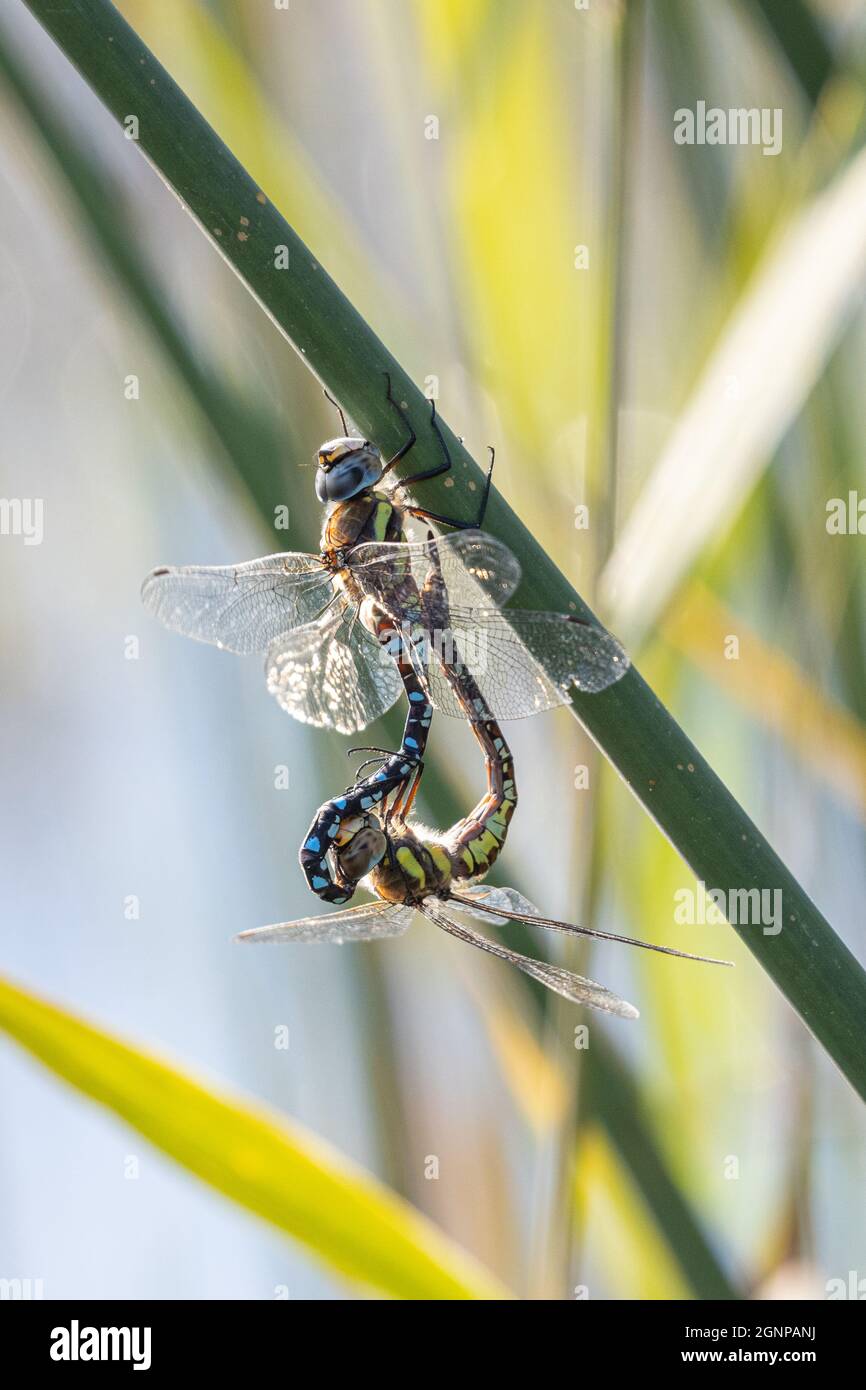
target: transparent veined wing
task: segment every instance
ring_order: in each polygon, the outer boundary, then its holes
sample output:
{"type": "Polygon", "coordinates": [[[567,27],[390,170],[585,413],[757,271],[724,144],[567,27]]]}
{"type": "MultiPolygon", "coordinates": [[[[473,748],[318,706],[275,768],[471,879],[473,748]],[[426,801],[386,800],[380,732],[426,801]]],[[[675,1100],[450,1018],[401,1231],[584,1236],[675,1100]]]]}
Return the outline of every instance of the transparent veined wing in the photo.
{"type": "Polygon", "coordinates": [[[517,589],[521,576],[520,564],[507,546],[495,537],[482,531],[468,530],[417,542],[370,542],[357,546],[348,557],[348,564],[365,590],[386,595],[394,578],[409,571],[416,587],[421,589],[434,569],[441,575],[449,601],[461,607],[484,607],[504,604],[517,589]]]}
{"type": "Polygon", "coordinates": [[[620,934],[545,917],[518,891],[510,888],[497,888],[484,885],[470,885],[450,894],[448,901],[461,910],[468,912],[481,920],[500,925],[510,922],[516,922],[549,930],[627,945],[671,956],[708,964],[732,966],[732,961],[699,955],[676,948],[620,934]]]}
{"type": "Polygon", "coordinates": [[[623,677],[631,663],[619,642],[604,629],[561,614],[512,609],[464,608],[451,607],[449,631],[434,634],[423,656],[423,675],[434,705],[447,715],[468,717],[445,670],[463,664],[469,669],[491,713],[499,719],[521,718],[567,703],[571,685],[589,693],[599,693],[623,677]]]}
{"type": "Polygon", "coordinates": [[[142,600],[146,608],[170,630],[239,654],[264,653],[277,635],[310,622],[324,607],[334,590],[330,574],[317,557],[301,553],[285,553],[264,557],[233,566],[193,566],[156,568],[142,585],[142,600]]]}
{"type": "Polygon", "coordinates": [[[340,594],[333,605],[317,620],[295,630],[281,634],[269,647],[265,665],[267,688],[285,711],[301,722],[347,734],[357,733],[386,711],[399,699],[403,689],[397,666],[357,618],[353,606],[340,594]]]}
{"type": "Polygon", "coordinates": [[[639,1017],[638,1010],[602,985],[557,966],[522,955],[485,937],[453,919],[438,898],[425,898],[420,910],[440,928],[455,937],[515,966],[525,974],[570,1001],[621,1017],[632,1019],[639,1017]]]}
{"type": "Polygon", "coordinates": [[[402,935],[412,923],[414,912],[409,906],[379,902],[364,904],[322,917],[312,917],[243,931],[235,937],[235,941],[255,943],[281,942],[342,944],[346,942],[377,940],[402,935]]]}
{"type": "Polygon", "coordinates": [[[517,913],[538,916],[540,912],[529,900],[516,890],[506,887],[496,887],[485,884],[460,885],[459,892],[453,894],[451,900],[457,906],[466,912],[482,921],[495,925],[504,925],[511,919],[507,916],[497,915],[493,908],[505,909],[508,914],[517,913]]]}

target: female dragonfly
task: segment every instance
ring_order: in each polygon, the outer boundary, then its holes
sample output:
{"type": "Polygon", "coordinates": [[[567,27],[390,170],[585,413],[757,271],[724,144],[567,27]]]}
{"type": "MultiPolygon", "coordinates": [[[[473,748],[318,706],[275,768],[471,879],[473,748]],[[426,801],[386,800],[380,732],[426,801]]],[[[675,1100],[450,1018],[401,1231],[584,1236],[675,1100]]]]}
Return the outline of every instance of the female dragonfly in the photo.
{"type": "Polygon", "coordinates": [[[324,523],[320,555],[284,552],[233,566],[160,567],[146,579],[141,593],[146,607],[170,629],[237,653],[266,653],[267,685],[283,708],[300,721],[346,733],[358,732],[396,703],[404,683],[395,661],[382,659],[387,627],[410,636],[404,647],[431,705],[451,715],[467,717],[448,672],[453,632],[464,633],[463,645],[488,707],[499,718],[518,718],[567,702],[570,685],[589,692],[601,691],[625,675],[629,659],[609,632],[564,614],[501,609],[519,585],[520,565],[505,545],[480,531],[490,487],[490,471],[475,520],[468,524],[398,500],[402,490],[451,469],[451,459],[431,401],[431,423],[443,454],[441,464],[393,484],[387,476],[417,439],[387,377],[388,398],[410,431],[405,444],[387,461],[372,442],[350,435],[341,410],[344,435],[322,445],[317,454],[316,493],[330,507],[324,523]],[[436,632],[423,602],[432,563],[446,588],[452,630],[436,632]],[[415,543],[405,540],[406,516],[432,520],[461,529],[454,534],[415,543]]]}
{"type": "MultiPolygon", "coordinates": [[[[471,726],[484,751],[488,791],[467,816],[444,832],[434,832],[408,822],[421,774],[420,766],[390,797],[382,796],[368,810],[341,797],[321,807],[300,852],[301,865],[312,889],[333,902],[347,902],[360,884],[377,900],[331,914],[245,931],[236,939],[246,942],[322,942],[367,941],[400,935],[409,928],[415,911],[449,934],[518,967],[525,974],[569,1000],[625,1018],[638,1018],[638,1010],[600,984],[557,966],[525,956],[477,932],[459,919],[467,914],[495,927],[511,920],[560,932],[610,940],[708,963],[730,964],[630,938],[541,917],[533,905],[514,889],[486,887],[481,882],[502,850],[517,802],[513,758],[498,725],[478,695],[469,697],[480,703],[471,726]],[[332,885],[333,895],[314,887],[317,882],[332,885]]],[[[376,791],[374,778],[367,789],[376,791]]]]}

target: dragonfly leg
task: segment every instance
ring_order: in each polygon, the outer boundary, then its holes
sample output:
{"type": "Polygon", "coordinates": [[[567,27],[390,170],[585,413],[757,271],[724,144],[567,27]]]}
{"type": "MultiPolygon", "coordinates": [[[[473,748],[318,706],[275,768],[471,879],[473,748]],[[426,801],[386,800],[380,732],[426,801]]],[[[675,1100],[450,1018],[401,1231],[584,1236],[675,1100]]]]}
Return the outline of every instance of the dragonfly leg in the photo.
{"type": "Polygon", "coordinates": [[[435,400],[431,399],[431,425],[438,441],[444,458],[439,464],[400,480],[395,490],[408,487],[416,483],[428,480],[447,472],[452,468],[452,460],[444,437],[438,423],[435,400]]]}
{"type": "Polygon", "coordinates": [[[387,386],[387,398],[409,431],[409,438],[393,456],[384,465],[381,476],[383,476],[410,451],[417,441],[417,435],[406,413],[393,394],[391,376],[386,370],[385,375],[387,386]]]}
{"type": "MultiPolygon", "coordinates": [[[[492,472],[495,459],[495,450],[489,445],[490,462],[484,488],[476,517],[469,521],[458,519],[435,513],[422,508],[406,507],[410,514],[423,519],[434,520],[457,529],[477,529],[481,527],[486,511],[491,486],[492,472]]],[[[449,471],[452,467],[451,455],[439,425],[436,410],[435,401],[431,400],[431,425],[438,440],[444,458],[440,464],[401,480],[396,487],[401,489],[433,478],[449,471]]]]}
{"type": "Polygon", "coordinates": [[[490,461],[487,473],[483,492],[479,507],[479,512],[475,522],[476,528],[481,528],[488,504],[491,487],[493,469],[495,461],[495,447],[489,444],[487,447],[490,457],[490,461]]]}
{"type": "Polygon", "coordinates": [[[415,801],[420,783],[423,768],[423,764],[419,764],[415,776],[410,784],[405,785],[398,799],[399,803],[395,811],[392,807],[392,814],[396,814],[403,821],[407,820],[415,801]]]}
{"type": "Polygon", "coordinates": [[[361,774],[366,767],[378,763],[381,767],[393,754],[393,750],[374,746],[356,746],[347,750],[347,757],[359,752],[368,752],[377,755],[366,759],[356,769],[354,781],[348,790],[350,791],[361,784],[362,779],[361,774]]]}
{"type": "Polygon", "coordinates": [[[424,763],[420,761],[415,764],[410,775],[403,780],[397,790],[395,795],[386,812],[386,823],[390,824],[393,820],[405,822],[414,801],[423,771],[424,763]]]}

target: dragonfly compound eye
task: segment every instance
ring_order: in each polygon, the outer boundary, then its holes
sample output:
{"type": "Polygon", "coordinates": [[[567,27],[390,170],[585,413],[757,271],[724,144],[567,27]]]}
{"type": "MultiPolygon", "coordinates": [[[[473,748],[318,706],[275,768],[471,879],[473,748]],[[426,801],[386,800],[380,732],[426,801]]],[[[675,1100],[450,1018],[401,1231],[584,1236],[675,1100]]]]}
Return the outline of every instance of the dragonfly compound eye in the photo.
{"type": "Polygon", "coordinates": [[[369,825],[359,830],[344,846],[335,849],[335,857],[340,874],[347,879],[356,882],[363,878],[383,859],[387,846],[385,835],[377,826],[369,825]]]}
{"type": "Polygon", "coordinates": [[[316,495],[321,503],[343,501],[356,495],[379,480],[382,475],[383,466],[380,451],[368,442],[352,438],[332,440],[321,447],[317,454],[316,495]]]}

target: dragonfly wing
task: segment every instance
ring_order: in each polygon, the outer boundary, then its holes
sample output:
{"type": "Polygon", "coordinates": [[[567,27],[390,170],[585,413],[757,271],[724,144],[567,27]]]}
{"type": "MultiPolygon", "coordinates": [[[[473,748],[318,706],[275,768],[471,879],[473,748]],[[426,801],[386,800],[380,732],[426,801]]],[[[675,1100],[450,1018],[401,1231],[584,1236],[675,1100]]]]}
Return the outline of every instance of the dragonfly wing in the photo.
{"type": "Polygon", "coordinates": [[[499,925],[514,922],[573,935],[608,941],[648,950],[657,953],[688,960],[731,967],[734,963],[727,960],[699,955],[676,948],[600,929],[586,927],[543,916],[524,896],[511,888],[488,888],[484,885],[464,887],[459,893],[451,892],[447,901],[481,919],[499,925]],[[476,902],[480,904],[489,904],[495,911],[475,906],[476,902]]]}
{"type": "Polygon", "coordinates": [[[572,616],[555,613],[509,610],[506,621],[543,665],[547,674],[561,690],[566,691],[572,686],[586,693],[599,693],[619,681],[629,669],[630,661],[621,644],[605,629],[572,616]]]}
{"type": "Polygon", "coordinates": [[[269,648],[266,661],[267,686],[282,708],[299,721],[320,728],[330,728],[345,734],[357,733],[390,708],[400,696],[403,686],[395,663],[355,617],[354,608],[341,596],[328,612],[314,622],[278,637],[269,648]]]}
{"type": "Polygon", "coordinates": [[[427,897],[422,904],[422,912],[443,930],[455,937],[513,965],[529,977],[570,1001],[621,1017],[632,1019],[639,1017],[638,1010],[602,985],[557,966],[525,956],[485,937],[470,928],[455,921],[445,909],[441,900],[427,897]]]}
{"type": "Polygon", "coordinates": [[[434,706],[443,713],[460,718],[472,717],[455,690],[453,679],[465,667],[471,674],[489,714],[499,719],[519,718],[548,710],[567,703],[567,696],[546,673],[499,610],[483,608],[451,608],[449,628],[443,633],[434,632],[423,670],[424,680],[434,706]]]}
{"type": "Polygon", "coordinates": [[[482,921],[499,926],[504,925],[509,921],[509,917],[498,916],[493,909],[503,909],[510,913],[518,912],[536,916],[539,910],[526,898],[515,889],[504,887],[495,887],[484,884],[460,886],[460,891],[452,896],[452,901],[468,913],[482,921]]]}
{"type": "Polygon", "coordinates": [[[450,602],[463,607],[503,605],[517,589],[521,576],[520,564],[506,545],[485,531],[467,530],[418,542],[364,543],[353,551],[349,561],[351,568],[364,586],[386,593],[393,576],[408,566],[417,587],[421,589],[434,567],[441,573],[450,602]]]}
{"type": "Polygon", "coordinates": [[[605,630],[560,614],[526,611],[451,607],[451,630],[435,641],[424,673],[435,707],[452,716],[468,717],[446,672],[465,665],[471,673],[491,714],[500,719],[521,718],[568,703],[571,685],[596,694],[623,677],[630,663],[620,644],[605,630]]]}
{"type": "Polygon", "coordinates": [[[242,654],[264,652],[277,635],[311,621],[324,607],[333,591],[330,575],[317,557],[298,553],[285,553],[264,557],[234,566],[192,566],[155,569],[145,580],[141,590],[144,606],[170,630],[242,654]]]}
{"type": "Polygon", "coordinates": [[[379,901],[361,905],[323,917],[311,917],[249,930],[239,933],[234,940],[255,943],[280,942],[341,944],[356,941],[371,941],[402,935],[411,924],[414,910],[406,906],[379,901]]]}

